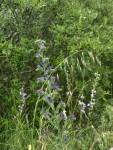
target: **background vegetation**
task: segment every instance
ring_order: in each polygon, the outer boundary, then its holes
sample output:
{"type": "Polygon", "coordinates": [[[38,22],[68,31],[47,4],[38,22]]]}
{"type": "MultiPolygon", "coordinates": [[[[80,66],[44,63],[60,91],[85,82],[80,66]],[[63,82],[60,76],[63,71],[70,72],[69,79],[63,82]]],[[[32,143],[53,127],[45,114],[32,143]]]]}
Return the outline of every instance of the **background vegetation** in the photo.
{"type": "Polygon", "coordinates": [[[113,111],[112,113],[113,99],[113,44],[112,40],[113,34],[113,0],[72,0],[68,1],[62,0],[41,0],[0,0],[0,57],[0,97],[1,137],[1,144],[0,142],[1,149],[6,150],[46,149],[71,150],[79,149],[90,150],[108,149],[113,146],[112,137],[113,139],[112,125],[113,111]],[[40,88],[44,91],[40,94],[37,92],[40,88]],[[48,96],[50,98],[45,101],[44,96],[48,96]],[[47,68],[51,65],[53,68],[49,69],[47,68]],[[43,77],[43,81],[39,81],[41,77],[43,77]],[[46,113],[48,118],[44,118],[46,113]],[[41,68],[37,66],[41,64],[41,68]],[[45,74],[48,75],[46,79],[45,74]],[[54,75],[55,79],[52,78],[54,75]]]}

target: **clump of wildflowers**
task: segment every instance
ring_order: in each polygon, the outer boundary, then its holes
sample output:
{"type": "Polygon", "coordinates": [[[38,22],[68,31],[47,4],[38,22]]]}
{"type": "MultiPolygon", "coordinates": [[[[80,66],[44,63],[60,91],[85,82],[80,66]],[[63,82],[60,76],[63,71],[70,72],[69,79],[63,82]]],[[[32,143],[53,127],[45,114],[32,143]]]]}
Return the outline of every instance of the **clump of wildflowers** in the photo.
{"type": "Polygon", "coordinates": [[[79,99],[79,104],[81,107],[81,111],[82,113],[86,113],[86,109],[90,110],[89,111],[89,115],[92,111],[96,101],[95,97],[96,93],[96,87],[98,83],[99,77],[100,79],[100,74],[96,73],[94,74],[96,78],[94,80],[93,87],[91,91],[90,98],[90,100],[88,104],[85,104],[83,101],[85,97],[83,95],[79,98],[83,99],[80,101],[79,99]]]}
{"type": "MultiPolygon", "coordinates": [[[[42,51],[46,48],[44,44],[41,44],[40,49],[38,53],[36,53],[37,60],[39,60],[38,65],[36,70],[39,71],[40,76],[36,78],[38,83],[41,83],[37,85],[39,86],[36,92],[37,92],[39,98],[37,102],[38,104],[38,101],[42,100],[42,109],[41,113],[42,117],[42,123],[44,118],[45,126],[46,129],[46,122],[47,122],[53,126],[55,127],[53,128],[59,129],[56,124],[56,121],[59,127],[60,123],[60,122],[63,118],[65,121],[67,120],[71,120],[69,121],[66,122],[71,123],[69,122],[76,117],[74,115],[70,115],[67,117],[65,109],[65,104],[61,99],[59,103],[58,102],[58,99],[60,99],[59,92],[61,90],[59,86],[57,80],[56,82],[56,77],[52,75],[53,69],[54,68],[50,65],[49,64],[48,60],[50,59],[45,56],[44,56],[43,52],[45,51],[42,51]],[[58,103],[58,105],[56,106],[55,102],[56,103],[58,103]],[[47,105],[45,104],[46,102],[47,104],[47,105]]],[[[65,134],[65,140],[69,139],[68,138],[65,134]]],[[[45,132],[42,133],[46,134],[46,130],[45,132]]],[[[44,123],[43,126],[44,128],[44,123]]],[[[44,131],[44,129],[42,130],[44,131]]],[[[67,126],[67,123],[66,124],[67,126]]]]}
{"type": "Polygon", "coordinates": [[[58,84],[55,80],[55,77],[50,75],[50,70],[54,67],[47,65],[49,64],[48,60],[50,60],[45,56],[43,55],[43,51],[45,48],[45,46],[43,42],[40,47],[39,53],[36,53],[36,57],[39,59],[40,57],[40,61],[42,58],[42,60],[38,65],[37,69],[35,70],[39,71],[41,67],[43,74],[43,76],[37,78],[38,83],[40,80],[40,82],[43,81],[44,85],[43,87],[43,84],[41,88],[37,90],[37,94],[38,92],[39,94],[43,92],[46,98],[46,100],[50,101],[48,102],[53,102],[54,97],[55,99],[55,94],[58,94],[53,90],[57,90],[55,89],[59,90],[59,88],[58,84]],[[51,94],[52,93],[54,94],[51,94]],[[52,96],[49,96],[50,95],[52,96]]]}
{"type": "Polygon", "coordinates": [[[96,88],[98,81],[100,77],[100,74],[96,73],[94,74],[96,78],[95,79],[94,83],[93,88],[91,91],[91,101],[86,105],[89,107],[93,109],[93,108],[95,104],[96,99],[95,98],[96,92],[96,88]]]}

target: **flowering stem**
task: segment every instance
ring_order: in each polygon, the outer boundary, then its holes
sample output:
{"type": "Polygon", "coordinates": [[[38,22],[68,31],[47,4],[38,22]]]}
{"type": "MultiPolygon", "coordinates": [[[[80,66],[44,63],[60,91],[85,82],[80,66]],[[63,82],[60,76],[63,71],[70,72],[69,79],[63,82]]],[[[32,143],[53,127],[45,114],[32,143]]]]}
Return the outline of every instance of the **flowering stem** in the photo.
{"type": "Polygon", "coordinates": [[[33,122],[33,128],[34,126],[36,115],[36,113],[38,104],[40,101],[39,102],[40,97],[38,97],[35,107],[34,111],[33,122]]]}

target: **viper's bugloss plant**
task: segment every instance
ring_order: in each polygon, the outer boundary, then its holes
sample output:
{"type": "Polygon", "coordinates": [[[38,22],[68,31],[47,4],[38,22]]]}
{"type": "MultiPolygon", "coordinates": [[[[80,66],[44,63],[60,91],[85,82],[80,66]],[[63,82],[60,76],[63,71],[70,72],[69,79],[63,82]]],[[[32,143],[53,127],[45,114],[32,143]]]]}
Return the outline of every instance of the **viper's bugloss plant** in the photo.
{"type": "Polygon", "coordinates": [[[36,91],[38,99],[37,99],[34,112],[33,125],[37,124],[36,123],[36,121],[35,119],[37,115],[37,107],[40,107],[40,121],[38,122],[39,124],[40,137],[43,133],[46,134],[51,134],[49,133],[55,130],[57,134],[61,134],[62,131],[68,129],[69,131],[71,122],[76,119],[74,115],[72,114],[71,116],[71,114],[67,116],[65,109],[65,104],[61,99],[60,93],[59,92],[63,90],[59,87],[59,85],[56,77],[54,74],[53,76],[54,72],[53,66],[50,65],[48,57],[44,55],[44,51],[46,48],[44,43],[42,43],[41,45],[40,43],[40,48],[38,53],[36,53],[37,63],[38,63],[37,66],[36,71],[41,75],[37,77],[37,87],[38,89],[36,91]]]}

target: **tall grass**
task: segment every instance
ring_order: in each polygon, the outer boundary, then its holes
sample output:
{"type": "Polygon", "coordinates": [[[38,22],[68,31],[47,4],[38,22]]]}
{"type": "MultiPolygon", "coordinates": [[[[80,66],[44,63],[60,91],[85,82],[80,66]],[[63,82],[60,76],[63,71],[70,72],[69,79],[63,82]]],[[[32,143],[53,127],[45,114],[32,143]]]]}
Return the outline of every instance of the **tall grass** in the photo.
{"type": "Polygon", "coordinates": [[[48,134],[42,134],[39,141],[38,133],[39,134],[37,129],[35,128],[30,127],[28,124],[24,124],[21,120],[20,118],[12,121],[11,119],[8,123],[8,126],[5,131],[3,131],[0,137],[1,137],[1,141],[0,145],[1,149],[6,150],[54,150],[82,150],[80,149],[89,150],[108,150],[111,146],[112,148],[113,144],[112,120],[107,121],[113,116],[112,108],[113,107],[109,106],[104,113],[104,115],[100,118],[102,118],[100,122],[99,123],[99,127],[95,129],[93,125],[89,124],[88,125],[84,127],[79,127],[75,129],[77,130],[67,131],[63,132],[62,130],[60,134],[53,133],[55,132],[51,132],[48,134]],[[108,115],[107,117],[106,119],[106,115],[108,115]],[[64,134],[64,138],[63,136],[64,134]]]}
{"type": "Polygon", "coordinates": [[[76,52],[65,59],[54,69],[50,66],[48,57],[44,56],[45,45],[41,43],[40,49],[36,55],[37,61],[37,69],[36,69],[39,74],[37,78],[37,98],[33,112],[32,120],[29,120],[28,114],[24,112],[26,100],[29,95],[24,92],[24,88],[22,87],[20,95],[21,95],[21,106],[20,104],[16,115],[8,120],[6,119],[1,119],[1,130],[3,127],[0,137],[1,140],[0,144],[1,150],[82,150],[106,150],[113,146],[113,135],[112,128],[113,113],[112,106],[106,105],[104,112],[98,114],[96,107],[98,108],[99,99],[98,98],[98,90],[100,85],[101,76],[99,72],[95,72],[95,61],[98,60],[99,65],[101,65],[100,61],[90,52],[88,57],[90,60],[85,59],[85,54],[81,52],[81,58],[76,52]],[[62,76],[64,77],[65,84],[60,87],[60,84],[62,76]],[[60,75],[56,74],[57,69],[61,69],[60,75]],[[90,65],[93,65],[93,69],[92,71],[90,65]],[[79,82],[78,79],[82,79],[79,82]],[[73,56],[75,55],[78,56],[78,57],[73,56]],[[97,119],[95,121],[94,117],[97,119]]]}

